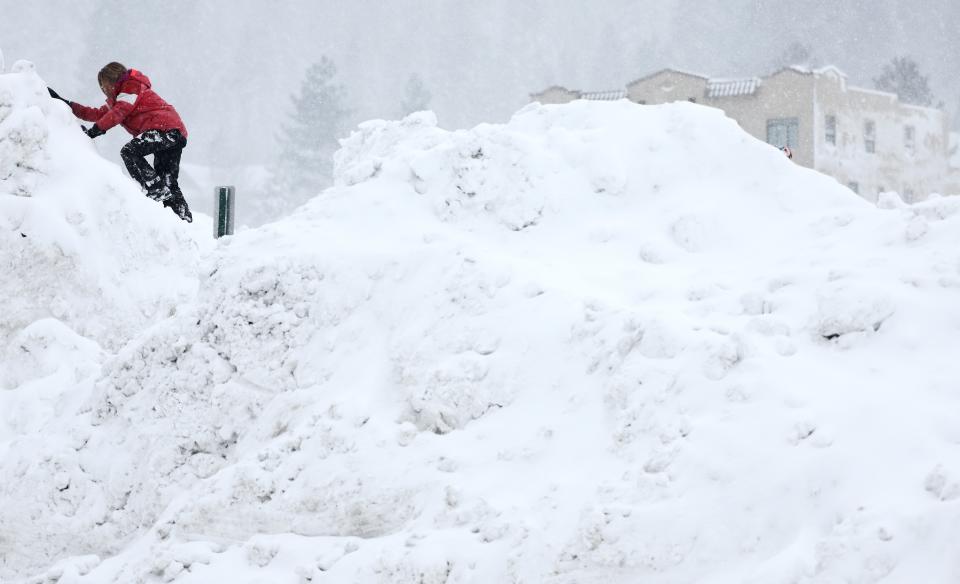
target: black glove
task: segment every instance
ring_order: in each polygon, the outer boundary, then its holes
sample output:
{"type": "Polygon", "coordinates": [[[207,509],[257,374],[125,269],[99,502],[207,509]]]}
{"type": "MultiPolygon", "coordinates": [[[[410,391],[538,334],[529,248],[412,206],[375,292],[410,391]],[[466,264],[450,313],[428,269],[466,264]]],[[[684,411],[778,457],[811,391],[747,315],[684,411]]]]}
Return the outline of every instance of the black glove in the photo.
{"type": "Polygon", "coordinates": [[[100,136],[107,133],[94,123],[89,129],[85,129],[85,133],[92,139],[100,136]]]}
{"type": "Polygon", "coordinates": [[[62,97],[55,91],[51,88],[48,87],[48,91],[50,95],[51,98],[60,100],[67,104],[69,106],[71,102],[62,97]]]}

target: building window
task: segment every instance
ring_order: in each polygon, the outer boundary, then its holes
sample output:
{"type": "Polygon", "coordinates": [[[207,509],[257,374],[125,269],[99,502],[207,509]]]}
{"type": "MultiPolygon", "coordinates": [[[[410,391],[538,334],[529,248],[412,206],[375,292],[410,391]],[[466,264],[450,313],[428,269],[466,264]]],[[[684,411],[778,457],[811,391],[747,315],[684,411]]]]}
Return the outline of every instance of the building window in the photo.
{"type": "Polygon", "coordinates": [[[875,151],[876,130],[875,123],[871,120],[866,120],[864,124],[864,139],[865,151],[869,153],[874,153],[875,151]]]}
{"type": "Polygon", "coordinates": [[[854,193],[859,194],[859,184],[856,182],[850,181],[847,186],[854,192],[854,193]]]}
{"type": "Polygon", "coordinates": [[[825,140],[827,144],[836,145],[836,116],[832,115],[827,115],[825,118],[825,140]]]}
{"type": "Polygon", "coordinates": [[[788,146],[793,150],[798,149],[798,143],[799,125],[798,118],[779,118],[767,120],[767,142],[772,145],[778,147],[788,146]]]}
{"type": "Polygon", "coordinates": [[[915,128],[912,126],[904,126],[904,145],[907,151],[911,154],[915,153],[915,128]]]}

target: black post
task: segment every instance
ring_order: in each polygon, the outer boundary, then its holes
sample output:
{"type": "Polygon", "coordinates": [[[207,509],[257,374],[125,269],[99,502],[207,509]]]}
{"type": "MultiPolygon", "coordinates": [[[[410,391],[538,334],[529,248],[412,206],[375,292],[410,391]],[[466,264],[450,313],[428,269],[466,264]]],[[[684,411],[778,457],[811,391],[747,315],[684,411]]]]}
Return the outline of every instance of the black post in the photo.
{"type": "Polygon", "coordinates": [[[226,235],[232,235],[234,232],[234,217],[235,191],[233,186],[219,186],[215,188],[215,198],[214,237],[219,238],[226,235]]]}

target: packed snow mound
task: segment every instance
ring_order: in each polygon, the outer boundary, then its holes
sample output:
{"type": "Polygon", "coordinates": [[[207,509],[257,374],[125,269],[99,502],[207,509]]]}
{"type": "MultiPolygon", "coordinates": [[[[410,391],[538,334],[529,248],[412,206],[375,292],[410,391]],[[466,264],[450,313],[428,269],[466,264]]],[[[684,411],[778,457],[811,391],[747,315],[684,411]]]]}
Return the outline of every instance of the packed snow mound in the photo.
{"type": "MultiPolygon", "coordinates": [[[[17,62],[9,74],[0,74],[0,264],[3,268],[0,292],[5,308],[0,317],[0,351],[7,345],[13,335],[40,319],[53,318],[87,338],[108,347],[117,347],[149,321],[166,314],[196,289],[195,271],[202,242],[196,226],[186,227],[169,212],[143,196],[134,182],[123,175],[118,165],[100,158],[66,105],[49,97],[44,83],[27,62],[17,62]]],[[[0,371],[0,386],[5,383],[0,371]]]]}
{"type": "Polygon", "coordinates": [[[94,361],[99,369],[73,368],[73,391],[40,401],[0,452],[0,528],[0,577],[18,582],[359,582],[414,583],[949,582],[960,572],[953,546],[960,536],[959,364],[953,356],[960,282],[960,200],[936,198],[910,207],[887,198],[878,210],[828,178],[792,164],[779,151],[748,136],[719,111],[689,104],[574,103],[563,106],[529,106],[507,123],[451,132],[440,129],[431,113],[363,124],[336,154],[337,184],[288,219],[231,237],[202,261],[197,299],[107,356],[49,320],[23,332],[24,344],[94,361]]]}

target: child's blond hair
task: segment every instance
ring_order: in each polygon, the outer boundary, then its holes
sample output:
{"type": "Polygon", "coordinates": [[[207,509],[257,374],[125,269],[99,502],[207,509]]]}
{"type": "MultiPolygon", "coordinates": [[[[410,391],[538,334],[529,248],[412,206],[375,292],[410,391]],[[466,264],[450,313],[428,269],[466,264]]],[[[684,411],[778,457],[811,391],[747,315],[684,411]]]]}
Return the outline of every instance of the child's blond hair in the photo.
{"type": "Polygon", "coordinates": [[[123,75],[127,72],[127,68],[122,64],[118,62],[111,62],[104,66],[98,73],[98,82],[101,86],[105,85],[111,87],[118,82],[123,75]]]}

